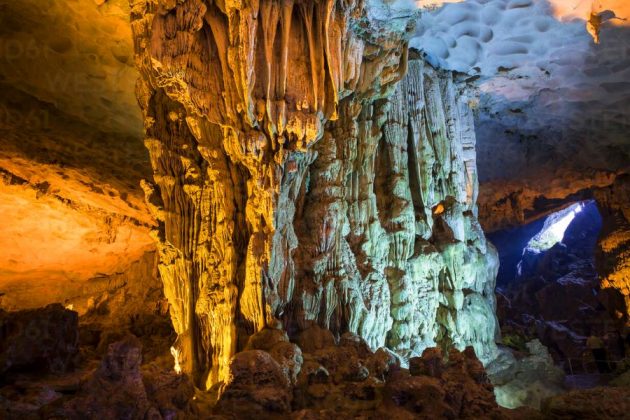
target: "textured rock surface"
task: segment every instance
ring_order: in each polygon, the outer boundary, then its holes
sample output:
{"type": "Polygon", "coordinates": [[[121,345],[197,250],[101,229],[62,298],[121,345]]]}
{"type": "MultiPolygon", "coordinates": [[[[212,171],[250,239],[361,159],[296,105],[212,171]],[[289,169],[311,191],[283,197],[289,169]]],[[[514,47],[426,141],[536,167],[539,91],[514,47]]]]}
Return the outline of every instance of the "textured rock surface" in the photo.
{"type": "MultiPolygon", "coordinates": [[[[304,349],[304,362],[296,383],[292,385],[288,376],[283,375],[282,366],[267,351],[251,350],[238,353],[230,363],[230,375],[220,391],[218,401],[213,410],[213,414],[241,418],[254,416],[259,418],[288,417],[303,419],[330,419],[343,417],[380,418],[516,418],[517,413],[500,409],[495,402],[492,387],[471,347],[461,353],[452,349],[446,362],[438,348],[427,349],[422,356],[410,359],[411,370],[402,369],[397,358],[386,350],[380,349],[373,353],[363,339],[351,333],[344,333],[337,344],[322,340],[309,351],[304,349]]],[[[252,336],[255,341],[272,343],[270,329],[252,336]]],[[[323,337],[325,330],[315,328],[309,335],[323,337]]]]}
{"type": "MultiPolygon", "coordinates": [[[[109,417],[134,419],[189,418],[291,418],[305,419],[366,418],[370,419],[387,418],[419,419],[450,418],[537,419],[590,415],[594,418],[614,418],[627,409],[623,404],[627,396],[624,388],[591,390],[586,392],[576,392],[551,399],[543,407],[543,414],[529,409],[511,410],[500,408],[494,400],[493,389],[482,365],[471,347],[462,352],[450,350],[446,359],[439,348],[426,349],[421,356],[409,359],[410,369],[401,368],[399,357],[382,348],[373,353],[362,337],[349,333],[343,334],[337,342],[326,339],[333,334],[314,326],[307,336],[321,338],[310,350],[303,353],[300,348],[287,341],[286,333],[280,329],[268,328],[250,337],[250,345],[271,350],[251,349],[236,354],[229,363],[228,380],[208,393],[195,391],[188,377],[162,365],[163,359],[147,363],[141,355],[145,353],[138,339],[130,335],[109,344],[100,362],[89,361],[74,372],[44,377],[39,374],[22,375],[16,383],[0,386],[0,415],[4,418],[64,418],[109,417]],[[297,363],[301,368],[295,382],[291,378],[290,369],[296,362],[274,353],[273,349],[290,343],[303,358],[297,363]],[[620,404],[614,407],[604,404],[612,398],[620,404]]],[[[532,364],[540,370],[549,356],[538,352],[534,346],[531,350],[538,355],[522,360],[526,364],[532,364]]],[[[535,373],[530,368],[510,372],[514,380],[529,378],[535,373]]]]}
{"type": "Polygon", "coordinates": [[[75,414],[70,417],[85,415],[91,417],[100,416],[112,418],[139,418],[154,417],[155,413],[148,413],[151,408],[142,380],[140,369],[142,359],[140,343],[137,338],[131,336],[111,344],[100,366],[92,376],[78,397],[64,404],[64,411],[75,414]]]}
{"type": "Polygon", "coordinates": [[[564,371],[556,366],[546,347],[541,344],[539,340],[534,340],[526,344],[527,353],[523,354],[517,354],[517,358],[509,349],[502,349],[500,356],[487,367],[488,374],[494,386],[494,392],[498,403],[503,407],[512,408],[524,406],[540,409],[542,402],[548,398],[564,392],[564,371]]]}
{"type": "MultiPolygon", "coordinates": [[[[99,347],[97,358],[109,345],[130,330],[139,335],[155,335],[170,342],[172,331],[168,315],[168,304],[164,299],[161,282],[158,277],[155,245],[148,232],[155,222],[148,212],[139,183],[142,178],[150,175],[150,163],[142,143],[132,136],[103,133],[52,106],[16,90],[5,87],[0,93],[0,110],[11,112],[0,117],[0,251],[0,308],[11,311],[43,306],[56,302],[77,312],[80,317],[80,344],[99,347]]],[[[18,350],[25,357],[40,347],[47,352],[49,341],[35,332],[28,351],[18,350]]],[[[47,387],[30,388],[36,399],[58,396],[47,387]]],[[[60,327],[48,335],[51,340],[65,330],[60,327]]],[[[152,337],[145,341],[152,345],[152,337]]]]}
{"type": "Polygon", "coordinates": [[[608,293],[609,298],[606,306],[620,323],[630,327],[630,175],[625,175],[617,178],[614,184],[607,188],[599,189],[594,193],[602,216],[604,225],[598,246],[599,250],[597,261],[597,267],[601,280],[601,288],[608,293]]]}
{"type": "Polygon", "coordinates": [[[142,361],[142,346],[139,340],[133,336],[127,336],[120,341],[110,344],[100,366],[93,374],[77,396],[62,404],[62,409],[53,413],[73,418],[88,417],[149,419],[159,419],[163,417],[186,416],[194,391],[192,384],[184,376],[166,375],[144,375],[140,368],[142,361]]]}
{"type": "Polygon", "coordinates": [[[283,371],[281,366],[273,359],[269,353],[259,350],[252,350],[239,353],[230,361],[229,374],[221,391],[221,396],[216,407],[219,412],[234,413],[239,419],[251,416],[258,417],[264,417],[272,413],[279,415],[285,415],[291,412],[292,393],[289,378],[283,371]]]}
{"type": "Polygon", "coordinates": [[[163,357],[147,363],[141,343],[136,337],[128,335],[109,344],[100,361],[89,359],[74,372],[45,377],[36,373],[20,377],[17,382],[0,386],[0,415],[9,418],[64,418],[107,417],[138,419],[155,418],[282,418],[337,418],[341,416],[373,418],[393,417],[404,418],[518,418],[519,412],[500,409],[494,400],[492,388],[482,366],[471,347],[462,352],[451,350],[446,361],[438,348],[426,349],[423,356],[410,359],[411,371],[400,367],[400,359],[388,350],[382,348],[373,353],[362,337],[346,332],[336,342],[331,332],[315,326],[303,333],[302,337],[320,337],[306,352],[289,341],[285,332],[275,328],[266,328],[250,337],[248,350],[238,353],[229,362],[227,380],[208,392],[195,392],[188,376],[163,367],[163,357]],[[290,353],[300,357],[287,357],[290,353]]]}
{"type": "Polygon", "coordinates": [[[508,205],[516,199],[524,211],[535,210],[534,198],[539,194],[550,198],[563,198],[588,186],[601,185],[601,178],[628,169],[629,155],[627,136],[630,114],[627,106],[628,88],[630,32],[630,8],[625,0],[469,0],[447,5],[422,15],[411,44],[425,52],[431,60],[446,68],[468,73],[480,87],[481,94],[476,121],[481,187],[480,206],[484,227],[493,228],[483,220],[495,216],[487,213],[486,206],[508,205]],[[568,191],[562,197],[557,197],[563,190],[568,191]]]}
{"type": "Polygon", "coordinates": [[[477,181],[475,155],[475,139],[468,93],[452,79],[449,73],[437,72],[420,60],[411,60],[408,73],[390,100],[390,106],[377,159],[378,165],[376,177],[379,214],[390,239],[390,257],[392,267],[386,269],[391,292],[393,325],[387,341],[388,346],[403,356],[421,353],[424,348],[436,342],[447,346],[452,343],[459,349],[472,344],[481,359],[487,361],[493,357],[496,324],[494,317],[494,283],[498,263],[495,249],[486,240],[476,218],[477,181]],[[414,233],[413,248],[404,253],[399,244],[411,243],[414,233]],[[415,226],[405,221],[413,218],[415,226]]]}
{"type": "Polygon", "coordinates": [[[44,308],[14,312],[0,311],[0,372],[3,382],[13,375],[21,372],[62,373],[72,367],[79,350],[78,319],[76,312],[66,310],[61,305],[55,304],[44,308]]]}
{"type": "Polygon", "coordinates": [[[159,222],[160,270],[178,338],[176,347],[183,369],[194,374],[197,383],[207,386],[227,378],[228,361],[253,333],[281,321],[291,337],[317,323],[338,335],[347,331],[361,335],[373,349],[387,345],[406,359],[437,343],[445,347],[473,345],[483,361],[494,357],[495,318],[493,292],[497,253],[488,245],[476,220],[477,179],[474,152],[475,138],[467,96],[448,73],[438,72],[412,59],[408,78],[398,85],[407,67],[406,16],[397,17],[384,5],[363,8],[363,4],[321,3],[278,4],[267,0],[257,5],[211,5],[193,0],[179,4],[135,2],[132,12],[138,63],[142,76],[137,93],[145,116],[146,140],[154,171],[155,186],[145,186],[154,213],[159,222]]]}
{"type": "MultiPolygon", "coordinates": [[[[150,161],[141,141],[142,120],[133,89],[138,75],[134,65],[128,0],[52,0],[47,2],[27,1],[0,1],[0,218],[0,307],[10,310],[40,307],[56,301],[72,307],[82,315],[94,308],[108,306],[112,315],[128,292],[127,301],[153,294],[161,287],[156,275],[155,246],[148,233],[154,222],[146,207],[140,180],[151,175],[150,161]]],[[[127,304],[127,314],[135,311],[135,304],[127,304]]]]}
{"type": "Polygon", "coordinates": [[[34,376],[22,378],[14,384],[0,389],[0,414],[5,418],[62,418],[71,419],[94,418],[159,419],[166,418],[194,418],[191,404],[195,389],[188,378],[182,375],[177,375],[171,370],[165,370],[154,364],[141,367],[142,359],[142,345],[136,337],[130,335],[110,344],[101,361],[95,369],[90,369],[89,364],[73,373],[51,377],[34,376]]]}

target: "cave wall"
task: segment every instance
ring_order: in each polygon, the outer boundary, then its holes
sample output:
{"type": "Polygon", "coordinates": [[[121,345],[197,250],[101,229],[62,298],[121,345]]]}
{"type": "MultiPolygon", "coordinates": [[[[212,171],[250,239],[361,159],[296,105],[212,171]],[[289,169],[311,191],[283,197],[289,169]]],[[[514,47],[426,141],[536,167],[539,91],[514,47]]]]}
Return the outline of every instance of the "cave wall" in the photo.
{"type": "MultiPolygon", "coordinates": [[[[140,178],[150,176],[149,159],[140,141],[132,138],[103,133],[47,104],[5,85],[0,93],[0,109],[11,111],[0,119],[0,262],[0,308],[7,310],[33,308],[57,302],[77,310],[82,316],[92,309],[109,307],[113,318],[120,302],[113,304],[114,295],[123,296],[123,289],[161,289],[156,273],[155,245],[149,233],[155,222],[147,211],[142,190],[139,186],[140,178]]],[[[127,306],[136,308],[143,303],[143,297],[133,301],[128,295],[127,306]]]]}
{"type": "Polygon", "coordinates": [[[248,337],[266,327],[282,325],[292,337],[318,323],[337,334],[349,331],[360,334],[374,348],[387,345],[406,358],[437,342],[445,347],[473,344],[482,359],[490,360],[495,350],[494,284],[497,262],[496,251],[486,242],[476,218],[477,183],[472,118],[466,89],[456,85],[451,74],[435,71],[416,56],[408,63],[407,37],[412,27],[409,13],[393,13],[385,4],[354,2],[277,2],[269,0],[248,4],[188,0],[180,2],[135,0],[131,6],[137,65],[142,75],[136,90],[145,120],[145,142],[151,157],[155,183],[144,185],[150,207],[160,226],[154,233],[160,254],[160,271],[178,339],[172,350],[179,364],[206,388],[226,377],[229,359],[243,347],[248,337]]]}
{"type": "Polygon", "coordinates": [[[601,281],[600,286],[607,299],[606,306],[614,319],[618,321],[618,329],[630,327],[630,176],[626,174],[616,178],[614,183],[609,187],[597,189],[594,193],[603,221],[603,227],[598,244],[598,250],[596,256],[596,267],[601,281]]]}
{"type": "Polygon", "coordinates": [[[134,90],[138,73],[134,65],[128,0],[109,0],[105,2],[52,0],[45,3],[35,0],[0,2],[0,254],[0,309],[11,310],[40,307],[56,301],[79,312],[81,316],[97,312],[113,322],[123,322],[135,311],[142,312],[153,304],[161,292],[161,283],[157,276],[156,247],[149,233],[155,223],[147,209],[140,180],[151,176],[150,161],[141,140],[142,120],[134,90]]]}

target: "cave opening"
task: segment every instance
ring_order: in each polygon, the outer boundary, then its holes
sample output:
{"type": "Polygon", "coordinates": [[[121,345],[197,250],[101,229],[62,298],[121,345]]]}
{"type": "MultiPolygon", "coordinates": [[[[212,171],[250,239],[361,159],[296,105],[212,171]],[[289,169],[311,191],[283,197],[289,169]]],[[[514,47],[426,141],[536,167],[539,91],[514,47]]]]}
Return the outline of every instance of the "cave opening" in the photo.
{"type": "Polygon", "coordinates": [[[501,292],[522,280],[536,274],[537,264],[548,252],[553,253],[553,247],[566,248],[567,252],[590,262],[594,264],[594,255],[596,248],[597,240],[602,228],[602,217],[594,200],[587,200],[571,204],[562,209],[518,227],[499,230],[488,234],[488,238],[496,246],[499,253],[500,266],[497,278],[497,290],[501,292]]]}
{"type": "Polygon", "coordinates": [[[497,279],[498,316],[505,344],[514,348],[522,348],[527,340],[538,339],[548,348],[556,363],[564,369],[569,378],[585,375],[609,374],[624,358],[624,346],[615,316],[609,309],[609,295],[600,288],[597,259],[597,244],[602,232],[603,219],[595,199],[575,203],[521,227],[499,231],[489,235],[490,240],[497,246],[502,267],[497,279]],[[592,351],[594,341],[602,348],[600,359],[594,358],[592,351]]]}

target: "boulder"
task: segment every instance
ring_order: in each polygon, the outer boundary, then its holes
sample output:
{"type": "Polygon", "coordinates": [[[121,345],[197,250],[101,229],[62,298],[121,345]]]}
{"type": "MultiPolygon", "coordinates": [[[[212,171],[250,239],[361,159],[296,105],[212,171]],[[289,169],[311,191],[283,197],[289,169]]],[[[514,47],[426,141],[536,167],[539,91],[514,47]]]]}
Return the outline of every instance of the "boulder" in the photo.
{"type": "Polygon", "coordinates": [[[264,418],[273,415],[287,415],[291,410],[292,392],[289,379],[282,367],[269,353],[259,350],[249,350],[237,354],[230,360],[228,379],[220,390],[220,397],[216,405],[217,414],[231,415],[237,418],[264,418]]]}
{"type": "Polygon", "coordinates": [[[543,400],[563,392],[564,372],[556,366],[547,349],[539,340],[534,340],[525,344],[528,352],[517,357],[508,349],[502,349],[499,356],[488,368],[489,375],[495,387],[495,394],[498,402],[502,407],[513,408],[524,406],[539,409],[543,400]]]}
{"type": "Polygon", "coordinates": [[[42,412],[45,418],[58,416],[71,419],[94,418],[112,419],[117,418],[145,420],[146,419],[170,419],[189,416],[191,412],[190,403],[194,395],[194,387],[186,375],[178,375],[172,371],[166,371],[154,365],[146,366],[141,371],[142,355],[142,345],[139,339],[132,335],[127,335],[121,340],[110,344],[101,364],[81,388],[75,397],[66,400],[59,404],[43,408],[42,412]]]}
{"type": "Polygon", "coordinates": [[[44,373],[61,373],[70,369],[73,365],[79,350],[78,316],[76,312],[66,309],[60,304],[52,304],[42,308],[12,312],[7,312],[0,310],[0,376],[6,381],[14,373],[29,372],[44,373]]]}
{"type": "Polygon", "coordinates": [[[250,336],[244,349],[245,350],[261,350],[268,351],[277,344],[283,342],[290,342],[286,332],[282,329],[270,328],[265,328],[254,335],[250,336]]]}
{"type": "Polygon", "coordinates": [[[313,325],[299,334],[296,341],[299,347],[305,352],[311,353],[334,345],[336,344],[336,340],[330,330],[324,329],[317,325],[313,325]]]}
{"type": "Polygon", "coordinates": [[[630,412],[630,388],[624,387],[599,387],[586,390],[574,391],[552,397],[546,400],[543,404],[541,410],[543,414],[548,418],[559,419],[627,419],[630,412]]]}
{"type": "Polygon", "coordinates": [[[297,345],[290,342],[287,334],[283,329],[267,327],[255,334],[250,336],[244,349],[245,351],[252,350],[262,350],[270,354],[275,361],[280,365],[283,371],[292,384],[295,384],[303,362],[302,350],[297,345]]]}

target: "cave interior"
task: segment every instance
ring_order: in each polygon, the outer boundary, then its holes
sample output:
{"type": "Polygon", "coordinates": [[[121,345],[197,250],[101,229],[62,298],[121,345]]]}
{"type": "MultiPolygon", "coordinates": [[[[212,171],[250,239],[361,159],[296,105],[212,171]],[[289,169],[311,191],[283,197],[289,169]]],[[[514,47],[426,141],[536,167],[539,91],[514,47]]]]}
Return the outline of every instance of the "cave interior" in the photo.
{"type": "Polygon", "coordinates": [[[0,418],[13,419],[286,419],[387,418],[623,419],[630,414],[630,6],[626,0],[267,0],[235,2],[199,0],[0,0],[0,418]]]}

